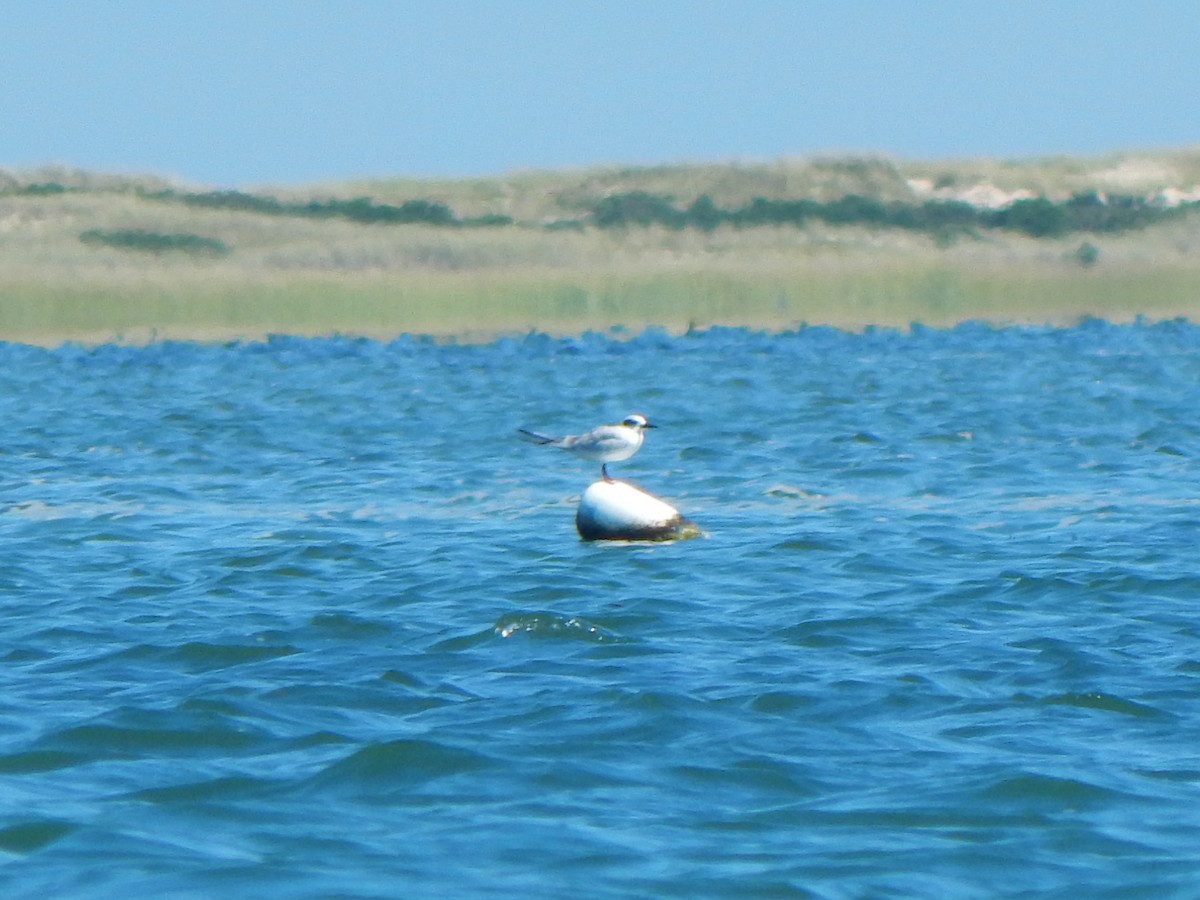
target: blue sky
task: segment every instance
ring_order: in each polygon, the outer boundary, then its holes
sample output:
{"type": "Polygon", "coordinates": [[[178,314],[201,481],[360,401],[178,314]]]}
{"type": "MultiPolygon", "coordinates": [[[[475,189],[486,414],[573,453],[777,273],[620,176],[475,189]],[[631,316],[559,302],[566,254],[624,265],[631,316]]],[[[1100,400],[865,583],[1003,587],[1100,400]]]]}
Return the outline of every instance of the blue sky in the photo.
{"type": "Polygon", "coordinates": [[[1200,2],[1190,0],[506,0],[11,0],[4,5],[0,62],[0,167],[25,168],[54,163],[112,172],[153,173],[224,187],[376,176],[472,176],[527,169],[699,161],[750,161],[825,153],[864,152],[907,158],[982,156],[1011,158],[1200,145],[1200,2]]]}

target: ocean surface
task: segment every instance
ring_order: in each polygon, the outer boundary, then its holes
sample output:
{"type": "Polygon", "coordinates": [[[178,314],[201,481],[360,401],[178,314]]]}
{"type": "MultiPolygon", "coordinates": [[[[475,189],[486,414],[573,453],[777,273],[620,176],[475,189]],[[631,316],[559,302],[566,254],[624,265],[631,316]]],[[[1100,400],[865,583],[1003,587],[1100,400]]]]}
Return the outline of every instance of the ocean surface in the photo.
{"type": "Polygon", "coordinates": [[[1197,898],[1200,883],[1200,328],[1183,321],[1113,325],[1091,320],[1074,327],[843,332],[813,327],[776,335],[743,330],[521,338],[463,347],[419,339],[278,338],[259,343],[39,348],[0,344],[0,629],[0,897],[131,897],[910,898],[1197,898]],[[634,412],[659,424],[638,455],[609,469],[678,506],[707,536],[669,544],[582,543],[574,529],[575,503],[599,467],[517,439],[516,428],[574,432],[634,412]]]}

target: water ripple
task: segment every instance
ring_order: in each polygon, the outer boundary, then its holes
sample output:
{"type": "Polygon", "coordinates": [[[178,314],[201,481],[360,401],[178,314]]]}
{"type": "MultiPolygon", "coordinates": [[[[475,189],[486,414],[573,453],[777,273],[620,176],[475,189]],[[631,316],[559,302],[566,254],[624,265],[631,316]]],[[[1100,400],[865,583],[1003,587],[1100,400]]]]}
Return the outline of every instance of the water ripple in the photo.
{"type": "Polygon", "coordinates": [[[557,338],[537,333],[483,345],[279,337],[256,343],[38,348],[0,344],[4,643],[0,656],[0,882],[7,896],[378,896],[391,894],[654,896],[1190,896],[1199,873],[1200,785],[1196,537],[1200,532],[1200,329],[1188,323],[1083,324],[1073,328],[804,329],[776,335],[742,330],[557,338]],[[522,423],[567,431],[642,410],[662,426],[616,473],[668,498],[709,533],[707,540],[656,546],[584,545],[573,530],[574,508],[595,467],[512,439],[522,423]]]}

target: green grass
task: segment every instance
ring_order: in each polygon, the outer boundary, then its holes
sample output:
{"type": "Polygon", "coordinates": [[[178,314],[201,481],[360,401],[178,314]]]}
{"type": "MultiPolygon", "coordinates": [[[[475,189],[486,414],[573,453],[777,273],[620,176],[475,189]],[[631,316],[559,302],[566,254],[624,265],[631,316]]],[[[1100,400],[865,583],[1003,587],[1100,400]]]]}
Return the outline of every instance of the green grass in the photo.
{"type": "Polygon", "coordinates": [[[475,340],[536,330],[568,334],[620,326],[636,331],[652,324],[678,330],[716,325],[736,325],[776,329],[823,323],[848,328],[869,326],[950,325],[963,320],[1067,323],[1088,315],[1124,321],[1138,314],[1159,318],[1193,315],[1200,307],[1200,279],[1190,269],[1114,273],[1031,268],[991,270],[900,266],[878,269],[757,273],[570,274],[561,272],[427,275],[422,277],[366,276],[238,281],[196,279],[171,283],[7,286],[0,300],[0,334],[11,340],[51,343],[63,340],[144,340],[152,338],[251,339],[274,333],[314,335],[335,333],[387,337],[406,332],[475,340]]]}

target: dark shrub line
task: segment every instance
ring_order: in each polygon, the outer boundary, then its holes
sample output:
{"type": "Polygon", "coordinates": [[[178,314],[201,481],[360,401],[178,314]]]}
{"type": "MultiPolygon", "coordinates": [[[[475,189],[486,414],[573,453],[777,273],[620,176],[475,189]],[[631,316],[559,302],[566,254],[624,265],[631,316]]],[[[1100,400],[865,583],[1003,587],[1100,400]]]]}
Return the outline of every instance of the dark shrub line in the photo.
{"type": "Polygon", "coordinates": [[[187,233],[166,234],[141,230],[125,230],[107,231],[99,229],[91,229],[80,234],[79,238],[83,243],[113,247],[120,249],[159,253],[175,251],[204,256],[223,256],[229,253],[228,245],[218,239],[187,233]]]}
{"type": "Polygon", "coordinates": [[[47,182],[43,183],[31,183],[14,189],[10,192],[17,196],[49,196],[62,194],[73,190],[59,183],[53,182],[47,182]]]}
{"type": "MultiPolygon", "coordinates": [[[[1037,237],[1057,237],[1079,232],[1114,233],[1152,225],[1184,215],[1200,206],[1198,201],[1167,207],[1130,194],[1101,196],[1094,192],[1078,193],[1061,202],[1042,197],[1019,199],[1001,208],[978,207],[960,200],[886,201],[855,193],[833,200],[755,198],[746,205],[732,209],[719,208],[707,194],[684,207],[676,206],[671,197],[638,190],[608,195],[594,202],[583,218],[546,223],[550,229],[593,227],[604,229],[657,226],[710,231],[727,224],[738,228],[772,225],[802,226],[815,221],[834,226],[854,225],[927,232],[941,238],[978,230],[1005,229],[1037,237]]],[[[269,215],[326,219],[338,218],[362,224],[422,224],[443,227],[501,227],[515,224],[512,217],[498,213],[460,219],[445,203],[412,199],[398,205],[373,202],[367,197],[286,202],[271,196],[245,193],[236,190],[195,193],[168,190],[139,190],[137,195],[153,201],[178,203],[197,208],[220,209],[269,215]]],[[[26,185],[3,193],[20,196],[50,196],[81,191],[53,182],[26,185]]]]}
{"type": "Polygon", "coordinates": [[[171,190],[141,192],[145,199],[178,203],[199,208],[221,209],[271,215],[326,219],[341,218],[361,224],[425,224],[448,227],[497,226],[514,224],[511,217],[494,214],[465,219],[458,218],[449,207],[442,203],[424,200],[411,200],[398,205],[376,203],[367,198],[316,200],[305,202],[283,202],[274,197],[250,194],[237,191],[222,191],[202,193],[181,193],[171,190]]]}
{"type": "Polygon", "coordinates": [[[674,229],[695,228],[710,230],[724,224],[740,227],[788,224],[802,226],[813,220],[836,226],[855,225],[923,231],[941,235],[983,229],[1015,230],[1036,237],[1054,237],[1076,232],[1111,233],[1143,227],[1180,216],[1200,204],[1192,203],[1167,208],[1133,196],[1110,196],[1106,199],[1094,193],[1079,193],[1060,203],[1042,197],[1019,199],[999,209],[977,207],[963,201],[931,200],[921,203],[887,202],[854,193],[826,203],[810,199],[784,200],[757,198],[739,209],[723,210],[705,194],[685,208],[676,207],[669,198],[638,191],[603,197],[592,206],[591,224],[603,228],[659,225],[674,229]]]}

